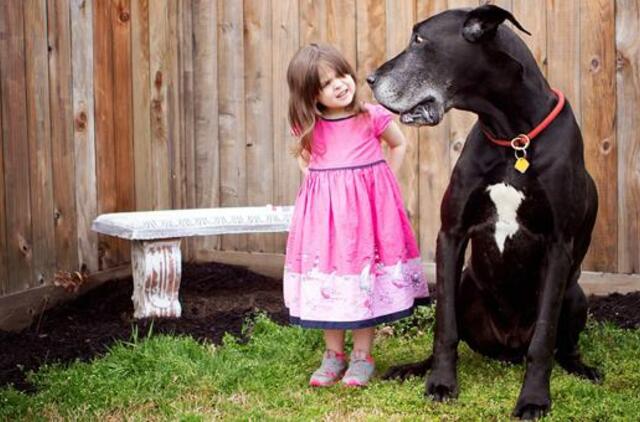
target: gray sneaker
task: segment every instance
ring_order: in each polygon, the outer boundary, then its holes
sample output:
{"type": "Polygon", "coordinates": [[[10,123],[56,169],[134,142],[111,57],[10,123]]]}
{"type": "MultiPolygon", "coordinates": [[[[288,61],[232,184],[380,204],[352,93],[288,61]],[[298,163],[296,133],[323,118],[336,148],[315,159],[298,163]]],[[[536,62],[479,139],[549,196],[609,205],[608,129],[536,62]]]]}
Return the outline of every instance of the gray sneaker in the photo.
{"type": "Polygon", "coordinates": [[[337,353],[331,350],[327,350],[324,354],[321,366],[312,374],[309,385],[313,387],[327,387],[332,385],[339,381],[345,371],[347,366],[346,357],[344,353],[337,353]]]}
{"type": "Polygon", "coordinates": [[[366,386],[369,382],[375,370],[375,364],[373,358],[369,355],[360,351],[354,351],[351,355],[349,366],[346,373],[342,379],[342,383],[347,386],[358,387],[366,386]]]}

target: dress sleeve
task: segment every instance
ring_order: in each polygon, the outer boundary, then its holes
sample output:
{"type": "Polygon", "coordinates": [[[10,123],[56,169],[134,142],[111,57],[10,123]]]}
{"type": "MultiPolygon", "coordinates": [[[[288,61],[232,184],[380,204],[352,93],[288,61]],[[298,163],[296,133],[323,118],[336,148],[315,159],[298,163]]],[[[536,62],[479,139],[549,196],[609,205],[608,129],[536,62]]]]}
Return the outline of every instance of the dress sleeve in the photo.
{"type": "Polygon", "coordinates": [[[370,107],[370,112],[372,120],[374,133],[376,137],[380,137],[380,136],[389,125],[393,119],[393,114],[386,109],[382,106],[377,104],[370,107]]]}

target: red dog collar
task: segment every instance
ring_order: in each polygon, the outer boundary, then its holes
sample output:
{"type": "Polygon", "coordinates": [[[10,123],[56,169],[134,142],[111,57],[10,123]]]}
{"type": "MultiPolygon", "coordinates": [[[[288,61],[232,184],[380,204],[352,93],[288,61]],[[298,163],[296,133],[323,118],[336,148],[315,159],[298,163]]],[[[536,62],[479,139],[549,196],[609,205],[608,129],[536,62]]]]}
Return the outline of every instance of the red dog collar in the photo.
{"type": "Polygon", "coordinates": [[[482,129],[486,137],[495,144],[506,147],[513,147],[514,149],[518,149],[522,147],[526,148],[531,140],[533,139],[549,125],[561,111],[565,103],[565,98],[562,92],[558,89],[552,88],[552,91],[556,94],[558,101],[556,105],[540,124],[527,134],[521,134],[510,140],[505,140],[497,139],[489,133],[489,131],[483,127],[482,129]]]}

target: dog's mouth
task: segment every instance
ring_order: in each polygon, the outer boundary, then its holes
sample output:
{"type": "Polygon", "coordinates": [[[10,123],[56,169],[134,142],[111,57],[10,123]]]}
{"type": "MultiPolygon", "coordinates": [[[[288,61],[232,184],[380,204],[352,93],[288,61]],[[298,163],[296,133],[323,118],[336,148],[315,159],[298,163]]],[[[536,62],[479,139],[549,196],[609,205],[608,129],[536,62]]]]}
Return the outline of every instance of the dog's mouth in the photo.
{"type": "Polygon", "coordinates": [[[442,103],[438,101],[433,97],[430,96],[410,109],[399,113],[401,123],[413,126],[422,126],[426,125],[433,126],[438,124],[442,119],[444,115],[444,107],[442,103]]]}

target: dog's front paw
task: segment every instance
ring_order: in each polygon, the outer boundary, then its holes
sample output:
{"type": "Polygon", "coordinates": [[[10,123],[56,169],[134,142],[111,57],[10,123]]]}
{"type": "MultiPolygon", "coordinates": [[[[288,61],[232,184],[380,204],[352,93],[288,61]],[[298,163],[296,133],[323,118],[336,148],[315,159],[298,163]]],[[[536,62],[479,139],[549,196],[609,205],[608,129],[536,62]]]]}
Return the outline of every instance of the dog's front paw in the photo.
{"type": "Polygon", "coordinates": [[[438,402],[445,401],[457,398],[458,394],[458,389],[456,376],[449,371],[436,372],[432,372],[427,381],[425,395],[438,402]]]}
{"type": "Polygon", "coordinates": [[[521,395],[512,414],[513,417],[523,420],[533,420],[541,418],[547,414],[551,405],[551,401],[548,396],[532,397],[528,397],[521,395]]]}
{"type": "Polygon", "coordinates": [[[423,361],[407,364],[395,366],[392,367],[383,374],[382,378],[386,380],[393,379],[398,379],[403,381],[413,376],[419,377],[423,377],[426,373],[431,364],[431,358],[423,361]]]}
{"type": "Polygon", "coordinates": [[[604,380],[604,374],[598,369],[594,367],[590,367],[585,365],[585,368],[584,377],[592,381],[593,383],[598,384],[602,384],[604,380]]]}

